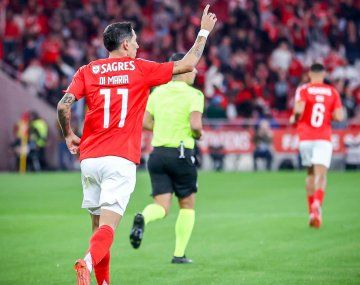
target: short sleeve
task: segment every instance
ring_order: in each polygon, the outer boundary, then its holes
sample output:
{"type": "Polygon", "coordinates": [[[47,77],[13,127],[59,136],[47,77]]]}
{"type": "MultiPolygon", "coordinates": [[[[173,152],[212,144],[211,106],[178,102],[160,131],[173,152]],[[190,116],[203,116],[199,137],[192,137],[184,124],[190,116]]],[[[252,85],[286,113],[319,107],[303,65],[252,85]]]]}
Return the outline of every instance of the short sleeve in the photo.
{"type": "Polygon", "coordinates": [[[306,86],[300,86],[296,89],[295,96],[295,102],[301,101],[305,102],[306,100],[306,95],[304,91],[306,90],[305,87],[306,86]]]}
{"type": "Polygon", "coordinates": [[[84,68],[85,66],[80,67],[78,70],[75,74],[68,88],[67,88],[65,92],[68,93],[74,94],[77,100],[78,100],[82,98],[85,94],[85,87],[84,72],[84,68]]]}
{"type": "Polygon", "coordinates": [[[174,63],[173,62],[159,63],[158,63],[151,61],[141,59],[137,59],[137,62],[139,67],[143,74],[148,86],[152,87],[164,84],[169,82],[172,78],[173,67],[174,63]]]}
{"type": "Polygon", "coordinates": [[[197,90],[196,89],[194,96],[194,97],[191,102],[190,110],[190,114],[192,112],[198,111],[197,112],[203,113],[204,109],[204,96],[202,92],[197,90]]]}

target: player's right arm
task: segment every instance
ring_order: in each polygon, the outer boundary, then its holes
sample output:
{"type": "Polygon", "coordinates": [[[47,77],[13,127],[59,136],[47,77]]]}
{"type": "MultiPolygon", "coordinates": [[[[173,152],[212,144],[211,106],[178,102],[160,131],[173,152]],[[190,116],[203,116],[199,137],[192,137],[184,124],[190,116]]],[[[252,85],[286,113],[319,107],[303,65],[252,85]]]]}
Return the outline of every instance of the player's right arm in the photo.
{"type": "Polygon", "coordinates": [[[213,29],[217,20],[215,13],[208,13],[210,5],[208,4],[204,9],[201,21],[201,30],[195,41],[194,45],[192,47],[184,57],[183,59],[174,62],[173,74],[178,74],[190,72],[195,68],[199,61],[203,53],[205,46],[207,38],[207,34],[209,34],[213,29]]]}
{"type": "Polygon", "coordinates": [[[294,124],[298,122],[298,121],[301,117],[305,109],[305,97],[303,93],[304,87],[302,86],[303,87],[298,87],[295,94],[295,102],[292,115],[291,116],[289,120],[290,125],[291,124],[294,124]]]}
{"type": "Polygon", "coordinates": [[[76,101],[76,97],[72,94],[67,92],[59,102],[57,106],[57,109],[58,121],[63,133],[67,146],[69,150],[72,154],[77,154],[79,149],[80,139],[73,131],[71,127],[70,120],[71,122],[71,108],[72,104],[76,101]]]}
{"type": "Polygon", "coordinates": [[[65,92],[65,94],[59,102],[57,107],[58,121],[63,133],[67,146],[69,150],[72,154],[77,154],[79,151],[80,139],[73,131],[70,124],[71,120],[71,106],[75,101],[80,99],[84,96],[85,90],[84,70],[84,66],[77,71],[73,78],[71,83],[65,92]]]}

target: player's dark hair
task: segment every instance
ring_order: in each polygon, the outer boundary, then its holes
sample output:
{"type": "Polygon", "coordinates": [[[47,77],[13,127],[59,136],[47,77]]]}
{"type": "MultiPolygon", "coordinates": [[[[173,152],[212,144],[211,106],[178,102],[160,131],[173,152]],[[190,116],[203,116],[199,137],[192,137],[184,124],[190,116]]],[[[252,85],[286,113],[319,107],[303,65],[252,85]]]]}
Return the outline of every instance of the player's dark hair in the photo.
{"type": "Polygon", "coordinates": [[[323,65],[319,63],[315,63],[311,65],[310,70],[312,72],[321,72],[325,71],[325,69],[323,65]]]}
{"type": "Polygon", "coordinates": [[[184,58],[185,54],[186,53],[174,53],[169,59],[170,62],[174,61],[178,61],[184,58]]]}
{"type": "Polygon", "coordinates": [[[109,25],[106,27],[103,33],[103,42],[106,49],[110,52],[118,49],[121,44],[124,40],[129,39],[133,36],[132,32],[133,28],[131,23],[129,22],[118,22],[109,25]]]}

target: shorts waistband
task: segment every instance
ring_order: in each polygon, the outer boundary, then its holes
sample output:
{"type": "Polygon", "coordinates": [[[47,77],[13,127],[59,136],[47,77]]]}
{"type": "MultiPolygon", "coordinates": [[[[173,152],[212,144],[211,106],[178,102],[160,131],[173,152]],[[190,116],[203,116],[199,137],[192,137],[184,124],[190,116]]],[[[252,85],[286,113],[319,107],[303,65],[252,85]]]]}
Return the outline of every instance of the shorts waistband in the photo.
{"type": "MultiPolygon", "coordinates": [[[[169,147],[159,146],[161,147],[154,147],[153,149],[153,153],[168,154],[174,154],[179,155],[179,148],[169,147]]],[[[185,156],[190,156],[194,155],[194,149],[184,148],[184,152],[185,156]]]]}

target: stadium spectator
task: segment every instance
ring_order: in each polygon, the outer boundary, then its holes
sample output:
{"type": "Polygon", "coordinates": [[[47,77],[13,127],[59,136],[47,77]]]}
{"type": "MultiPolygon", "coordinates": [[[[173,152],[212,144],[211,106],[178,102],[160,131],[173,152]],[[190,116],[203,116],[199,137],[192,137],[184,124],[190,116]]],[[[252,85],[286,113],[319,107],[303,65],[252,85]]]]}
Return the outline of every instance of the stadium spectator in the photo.
{"type": "Polygon", "coordinates": [[[287,43],[285,41],[281,42],[280,42],[279,46],[272,52],[270,59],[270,65],[273,70],[278,71],[276,70],[286,71],[288,70],[291,62],[292,56],[287,43]]]}
{"type": "Polygon", "coordinates": [[[279,75],[279,80],[276,82],[274,87],[275,91],[275,109],[282,111],[286,110],[287,108],[287,97],[289,93],[289,89],[288,81],[286,76],[286,72],[280,70],[279,75]]]}
{"type": "Polygon", "coordinates": [[[273,137],[269,122],[266,120],[262,120],[259,124],[258,128],[255,132],[255,134],[253,138],[253,141],[255,145],[255,149],[253,155],[254,170],[256,171],[258,170],[258,166],[257,161],[259,159],[265,160],[266,164],[266,168],[267,170],[271,170],[272,163],[273,157],[271,149],[272,149],[273,137]]]}
{"type": "Polygon", "coordinates": [[[15,138],[11,145],[11,147],[15,155],[16,161],[16,168],[20,170],[20,166],[22,157],[27,161],[24,166],[28,170],[37,172],[46,169],[47,167],[45,152],[45,148],[47,143],[48,127],[46,123],[43,119],[39,117],[38,113],[34,111],[25,112],[19,120],[14,127],[14,134],[15,138]]]}
{"type": "Polygon", "coordinates": [[[239,90],[238,94],[236,95],[235,102],[237,113],[243,117],[248,118],[252,116],[253,108],[253,94],[251,89],[250,86],[245,84],[241,84],[239,90]]]}
{"type": "Polygon", "coordinates": [[[32,155],[38,159],[40,168],[37,170],[47,170],[46,154],[45,149],[47,144],[48,134],[48,126],[44,119],[42,119],[36,111],[30,112],[29,125],[29,139],[34,145],[32,151],[32,155]]]}
{"type": "Polygon", "coordinates": [[[223,170],[224,169],[224,165],[225,151],[223,145],[212,145],[210,146],[209,147],[209,151],[210,157],[212,161],[213,165],[213,169],[219,172],[223,170]]]}
{"type": "Polygon", "coordinates": [[[341,94],[343,106],[345,107],[346,113],[346,118],[350,118],[354,117],[356,109],[356,101],[354,96],[353,95],[352,90],[348,82],[347,82],[343,85],[345,85],[343,89],[343,93],[341,94]]]}
{"type": "Polygon", "coordinates": [[[223,64],[228,65],[230,65],[232,49],[231,51],[231,38],[227,36],[225,36],[221,41],[221,43],[218,50],[219,56],[219,58],[223,64]]]}
{"type": "Polygon", "coordinates": [[[227,104],[225,96],[219,92],[212,98],[211,99],[206,113],[208,118],[220,119],[224,119],[228,117],[227,116],[226,110],[227,104]]]}
{"type": "MultiPolygon", "coordinates": [[[[29,160],[28,151],[29,153],[28,136],[29,112],[24,112],[21,117],[16,123],[13,128],[13,134],[14,138],[10,146],[13,153],[15,157],[15,162],[16,170],[20,170],[20,164],[21,156],[25,155],[26,159],[27,160],[29,160]]],[[[27,165],[29,165],[31,161],[28,161],[27,162],[27,165]]]]}
{"type": "Polygon", "coordinates": [[[30,62],[28,66],[24,71],[21,78],[23,82],[34,88],[37,92],[41,92],[43,90],[45,78],[45,73],[44,69],[39,60],[34,58],[30,62]]]}
{"type": "Polygon", "coordinates": [[[11,61],[16,61],[16,53],[21,39],[22,33],[19,23],[18,23],[12,10],[7,10],[6,17],[4,36],[4,40],[3,44],[4,54],[5,58],[11,61]]]}
{"type": "Polygon", "coordinates": [[[345,33],[344,44],[346,52],[346,56],[348,61],[350,64],[354,64],[357,59],[359,58],[360,54],[360,38],[358,30],[357,32],[356,23],[353,21],[349,21],[347,24],[345,33]]]}

